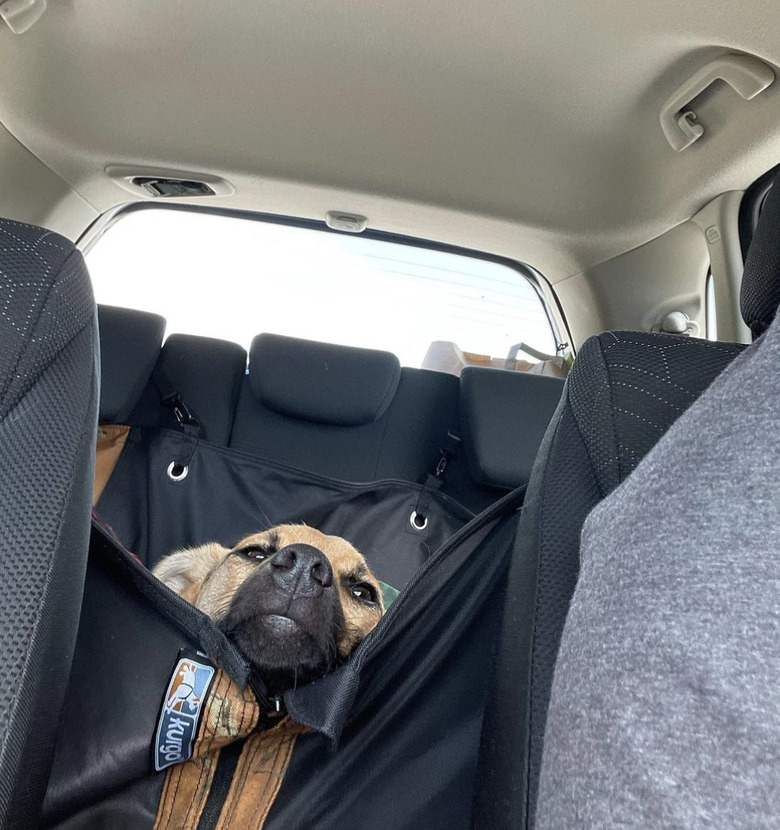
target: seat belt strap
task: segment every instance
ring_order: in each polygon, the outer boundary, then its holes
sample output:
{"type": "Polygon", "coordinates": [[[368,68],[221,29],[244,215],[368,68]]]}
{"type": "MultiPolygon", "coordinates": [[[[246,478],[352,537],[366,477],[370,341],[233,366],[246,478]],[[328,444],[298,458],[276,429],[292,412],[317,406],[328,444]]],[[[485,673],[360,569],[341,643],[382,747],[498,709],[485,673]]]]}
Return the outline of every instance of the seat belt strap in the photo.
{"type": "Polygon", "coordinates": [[[161,401],[164,406],[172,411],[178,425],[183,432],[197,440],[202,436],[202,427],[192,410],[186,405],[179,391],[163,371],[159,367],[155,367],[152,376],[152,380],[160,395],[161,401]]]}
{"type": "Polygon", "coordinates": [[[414,526],[419,530],[424,530],[431,502],[436,492],[440,490],[445,482],[444,478],[446,469],[450,461],[458,455],[461,438],[452,430],[448,430],[445,442],[439,449],[439,457],[433,473],[427,474],[418,498],[411,520],[414,526]]]}

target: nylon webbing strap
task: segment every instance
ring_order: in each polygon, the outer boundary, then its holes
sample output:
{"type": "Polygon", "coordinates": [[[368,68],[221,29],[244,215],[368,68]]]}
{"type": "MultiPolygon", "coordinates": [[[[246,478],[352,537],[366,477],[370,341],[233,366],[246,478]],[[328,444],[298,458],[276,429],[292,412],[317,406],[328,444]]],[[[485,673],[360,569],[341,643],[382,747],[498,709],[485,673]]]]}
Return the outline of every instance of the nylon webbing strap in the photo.
{"type": "Polygon", "coordinates": [[[417,501],[414,511],[413,520],[420,527],[424,527],[429,512],[431,501],[435,493],[443,487],[446,468],[450,461],[458,455],[461,438],[451,429],[447,434],[447,438],[443,446],[439,448],[439,458],[433,473],[427,475],[417,501]]]}
{"type": "Polygon", "coordinates": [[[160,395],[162,404],[171,410],[179,427],[188,435],[196,439],[201,438],[202,427],[192,410],[186,405],[179,391],[163,371],[159,367],[155,367],[152,376],[152,380],[160,395]]]}

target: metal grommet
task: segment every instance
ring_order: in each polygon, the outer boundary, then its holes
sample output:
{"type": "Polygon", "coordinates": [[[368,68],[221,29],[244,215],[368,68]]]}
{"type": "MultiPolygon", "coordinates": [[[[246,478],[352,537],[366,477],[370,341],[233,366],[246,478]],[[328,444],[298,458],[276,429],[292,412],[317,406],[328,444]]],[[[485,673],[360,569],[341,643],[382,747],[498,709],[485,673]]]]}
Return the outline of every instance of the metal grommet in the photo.
{"type": "Polygon", "coordinates": [[[182,481],[188,475],[189,467],[178,462],[173,461],[167,466],[167,474],[170,479],[175,482],[182,481]]]}
{"type": "Polygon", "coordinates": [[[419,514],[415,510],[411,513],[410,520],[410,524],[412,528],[418,531],[423,531],[427,527],[428,523],[428,518],[419,514]]]}

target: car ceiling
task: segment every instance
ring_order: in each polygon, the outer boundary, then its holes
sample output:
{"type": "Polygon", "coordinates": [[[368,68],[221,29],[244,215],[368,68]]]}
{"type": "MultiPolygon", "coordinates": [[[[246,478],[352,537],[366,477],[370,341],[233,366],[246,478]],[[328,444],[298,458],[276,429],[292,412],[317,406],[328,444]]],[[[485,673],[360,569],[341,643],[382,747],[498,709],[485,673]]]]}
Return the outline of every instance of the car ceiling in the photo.
{"type": "Polygon", "coordinates": [[[720,192],[743,188],[780,158],[779,82],[748,103],[724,89],[703,97],[698,113],[709,130],[700,143],[680,154],[671,149],[660,130],[659,113],[665,98],[707,61],[728,51],[743,51],[780,65],[780,3],[758,0],[749,6],[710,0],[627,2],[623,0],[483,0],[479,2],[342,0],[338,3],[291,0],[212,2],[184,0],[50,0],[45,16],[23,35],[0,28],[0,120],[10,133],[100,212],[127,201],[129,195],[104,173],[106,166],[127,165],[217,174],[235,185],[236,193],[212,203],[320,219],[329,208],[366,214],[374,228],[478,247],[528,261],[555,282],[645,242],[686,220],[720,192]]]}

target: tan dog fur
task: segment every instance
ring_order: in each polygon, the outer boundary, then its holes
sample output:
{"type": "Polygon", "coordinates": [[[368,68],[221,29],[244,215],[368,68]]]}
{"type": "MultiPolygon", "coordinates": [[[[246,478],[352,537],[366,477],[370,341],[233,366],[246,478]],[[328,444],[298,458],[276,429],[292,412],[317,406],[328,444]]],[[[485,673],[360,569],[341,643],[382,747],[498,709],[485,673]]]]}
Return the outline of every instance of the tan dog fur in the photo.
{"type": "MultiPolygon", "coordinates": [[[[381,589],[362,556],[350,543],[340,537],[326,535],[315,529],[304,525],[283,525],[243,538],[233,549],[214,543],[176,552],[166,557],[154,567],[153,573],[174,591],[219,623],[229,617],[241,588],[263,568],[268,568],[275,553],[296,545],[309,545],[327,557],[333,576],[333,587],[337,592],[342,617],[333,636],[339,659],[345,659],[375,626],[384,612],[381,589]],[[374,601],[367,601],[369,595],[374,601]]],[[[247,603],[246,588],[242,594],[242,602],[247,603]]],[[[306,603],[315,601],[305,596],[306,603]]],[[[262,595],[256,601],[262,605],[262,595]]]]}

